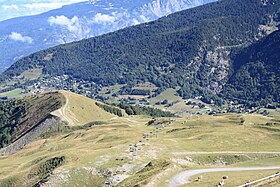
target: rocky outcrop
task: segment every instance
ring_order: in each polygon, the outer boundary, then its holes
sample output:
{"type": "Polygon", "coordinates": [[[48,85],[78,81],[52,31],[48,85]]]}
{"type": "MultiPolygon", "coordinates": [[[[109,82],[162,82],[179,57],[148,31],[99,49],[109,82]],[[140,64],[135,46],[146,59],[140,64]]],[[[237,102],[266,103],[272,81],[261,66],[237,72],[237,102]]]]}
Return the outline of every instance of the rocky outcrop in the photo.
{"type": "Polygon", "coordinates": [[[61,119],[55,116],[49,115],[49,116],[28,132],[16,141],[10,145],[6,147],[1,150],[1,154],[5,156],[10,155],[16,152],[21,149],[28,144],[38,139],[41,133],[45,132],[49,127],[56,126],[60,124],[61,124],[61,119]]]}

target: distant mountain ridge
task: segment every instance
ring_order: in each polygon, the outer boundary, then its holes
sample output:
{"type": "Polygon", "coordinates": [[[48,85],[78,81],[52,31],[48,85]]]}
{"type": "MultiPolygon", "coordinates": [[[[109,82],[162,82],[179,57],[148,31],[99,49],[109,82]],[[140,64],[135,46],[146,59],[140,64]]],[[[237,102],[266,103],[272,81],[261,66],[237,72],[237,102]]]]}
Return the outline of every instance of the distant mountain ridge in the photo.
{"type": "Polygon", "coordinates": [[[154,20],[158,18],[178,11],[212,2],[217,0],[142,0],[138,1],[124,0],[123,1],[119,0],[114,1],[106,0],[93,0],[64,6],[62,8],[54,10],[38,15],[22,17],[12,19],[0,22],[0,54],[1,58],[0,65],[0,72],[7,68],[18,59],[40,50],[60,44],[67,43],[99,35],[137,24],[154,20]]]}

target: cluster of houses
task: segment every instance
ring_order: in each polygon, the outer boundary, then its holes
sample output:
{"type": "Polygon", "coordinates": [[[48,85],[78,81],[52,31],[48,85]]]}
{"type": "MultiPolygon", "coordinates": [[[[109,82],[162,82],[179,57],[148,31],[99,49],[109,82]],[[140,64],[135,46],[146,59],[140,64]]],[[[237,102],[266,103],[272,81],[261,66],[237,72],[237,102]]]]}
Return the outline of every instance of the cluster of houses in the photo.
{"type": "Polygon", "coordinates": [[[63,76],[58,76],[42,78],[34,84],[33,84],[31,89],[28,91],[34,94],[39,94],[47,92],[54,90],[69,90],[82,95],[92,98],[96,95],[98,91],[100,91],[102,87],[101,86],[96,84],[91,81],[79,80],[72,78],[67,75],[61,75],[63,76]]]}
{"type": "MultiPolygon", "coordinates": [[[[103,99],[107,99],[100,96],[98,96],[98,92],[102,90],[102,86],[95,83],[91,81],[82,80],[78,80],[74,78],[72,78],[67,75],[61,75],[63,76],[44,77],[42,78],[34,84],[33,84],[31,89],[25,90],[27,92],[34,94],[39,94],[49,92],[55,90],[69,90],[76,93],[92,98],[97,98],[101,97],[103,99]]],[[[212,105],[208,105],[200,101],[201,97],[197,97],[192,99],[186,99],[185,102],[186,105],[191,106],[192,109],[197,110],[203,110],[203,113],[213,114],[220,113],[253,113],[258,112],[259,108],[257,107],[247,108],[242,105],[231,102],[225,107],[223,108],[212,107],[212,105]]],[[[139,100],[132,98],[124,98],[119,101],[134,105],[145,106],[150,104],[149,99],[147,98],[139,100]]],[[[167,108],[177,103],[170,103],[166,102],[167,108]]],[[[164,104],[162,103],[156,103],[159,104],[164,104]]]]}

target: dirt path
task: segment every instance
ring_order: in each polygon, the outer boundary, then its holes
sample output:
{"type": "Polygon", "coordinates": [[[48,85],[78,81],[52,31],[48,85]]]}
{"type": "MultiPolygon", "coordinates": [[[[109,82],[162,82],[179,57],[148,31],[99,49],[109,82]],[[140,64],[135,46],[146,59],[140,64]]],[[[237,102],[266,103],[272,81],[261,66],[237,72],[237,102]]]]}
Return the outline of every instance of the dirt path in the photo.
{"type": "Polygon", "coordinates": [[[163,171],[158,174],[151,179],[149,183],[144,186],[145,187],[150,187],[159,186],[159,184],[161,181],[163,177],[168,176],[168,174],[169,174],[174,171],[176,171],[176,166],[172,166],[174,167],[170,167],[163,171]]]}
{"type": "Polygon", "coordinates": [[[174,152],[171,154],[176,155],[198,155],[213,154],[280,154],[280,152],[245,152],[239,151],[241,152],[235,151],[237,152],[231,151],[219,151],[215,152],[174,152]]]}
{"type": "Polygon", "coordinates": [[[116,116],[110,119],[111,120],[115,120],[119,118],[120,117],[116,116]]]}
{"type": "Polygon", "coordinates": [[[59,109],[51,113],[51,114],[61,118],[62,121],[64,121],[68,122],[69,125],[74,125],[80,122],[79,121],[75,116],[76,115],[72,113],[74,112],[71,112],[69,105],[69,93],[62,93],[65,97],[66,101],[65,105],[59,109]],[[66,114],[69,113],[69,115],[66,114]]]}
{"type": "Polygon", "coordinates": [[[169,182],[168,186],[170,187],[174,187],[189,183],[190,181],[190,177],[196,175],[204,173],[214,172],[233,171],[247,171],[266,170],[280,170],[280,166],[272,166],[270,167],[247,167],[229,168],[209,168],[205,169],[189,170],[182,172],[178,174],[169,182]]]}
{"type": "Polygon", "coordinates": [[[125,118],[127,121],[135,123],[139,123],[138,122],[129,118],[125,118]]]}
{"type": "MultiPolygon", "coordinates": [[[[123,119],[128,121],[129,122],[136,123],[140,123],[130,118],[126,117],[124,118],[121,119],[123,119]]],[[[120,118],[119,116],[116,116],[110,119],[111,120],[115,120],[120,118]]]]}

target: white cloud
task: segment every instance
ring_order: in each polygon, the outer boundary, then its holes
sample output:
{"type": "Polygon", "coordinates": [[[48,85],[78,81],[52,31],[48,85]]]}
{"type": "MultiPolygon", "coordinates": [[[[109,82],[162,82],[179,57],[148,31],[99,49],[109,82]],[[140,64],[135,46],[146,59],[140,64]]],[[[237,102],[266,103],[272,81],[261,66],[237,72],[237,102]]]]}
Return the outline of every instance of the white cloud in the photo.
{"type": "Polygon", "coordinates": [[[15,32],[13,32],[9,35],[9,39],[16,41],[19,41],[28,43],[32,43],[33,41],[33,39],[32,38],[28,36],[24,36],[19,33],[15,32]]]}
{"type": "Polygon", "coordinates": [[[68,0],[67,4],[70,4],[68,3],[72,4],[73,3],[84,2],[86,0],[68,0]]]}
{"type": "Polygon", "coordinates": [[[32,3],[22,4],[22,6],[28,9],[40,9],[38,10],[45,9],[54,9],[62,7],[63,5],[75,3],[83,1],[81,0],[68,0],[64,1],[60,0],[61,1],[50,1],[46,2],[34,1],[32,3]]]}
{"type": "Polygon", "coordinates": [[[17,11],[19,11],[19,7],[17,5],[13,4],[11,5],[2,5],[2,7],[4,10],[13,9],[17,11]]]}
{"type": "Polygon", "coordinates": [[[57,16],[53,17],[54,16],[49,17],[48,21],[51,26],[57,25],[65,28],[71,33],[75,36],[76,39],[82,39],[87,37],[91,30],[90,29],[88,25],[88,23],[84,23],[76,16],[75,16],[72,18],[67,18],[66,16],[62,15],[61,16],[57,16]]]}
{"type": "Polygon", "coordinates": [[[49,17],[48,21],[51,26],[55,25],[70,26],[74,25],[76,21],[77,22],[78,21],[78,17],[76,16],[75,15],[72,19],[68,19],[66,16],[62,15],[60,16],[55,16],[55,17],[53,16],[49,17]]]}
{"type": "Polygon", "coordinates": [[[61,3],[33,3],[31,4],[23,4],[23,8],[24,7],[28,9],[54,9],[62,7],[65,4],[61,3]]]}
{"type": "Polygon", "coordinates": [[[31,15],[39,14],[47,11],[59,8],[63,7],[62,6],[74,3],[83,2],[87,0],[0,0],[0,21],[16,17],[31,15]]]}
{"type": "Polygon", "coordinates": [[[137,19],[133,19],[133,24],[136,25],[140,24],[140,23],[137,19]]]}
{"type": "Polygon", "coordinates": [[[150,20],[146,17],[144,15],[140,15],[140,17],[143,21],[144,22],[149,22],[150,20]]]}
{"type": "Polygon", "coordinates": [[[93,19],[93,22],[100,24],[112,23],[117,19],[113,16],[107,15],[105,14],[97,13],[93,19]]]}
{"type": "Polygon", "coordinates": [[[55,25],[66,26],[69,31],[72,32],[78,32],[78,31],[81,26],[79,20],[80,19],[76,16],[75,15],[72,19],[68,19],[66,16],[62,15],[60,16],[54,16],[56,17],[51,16],[48,20],[48,21],[51,26],[55,25]]]}

